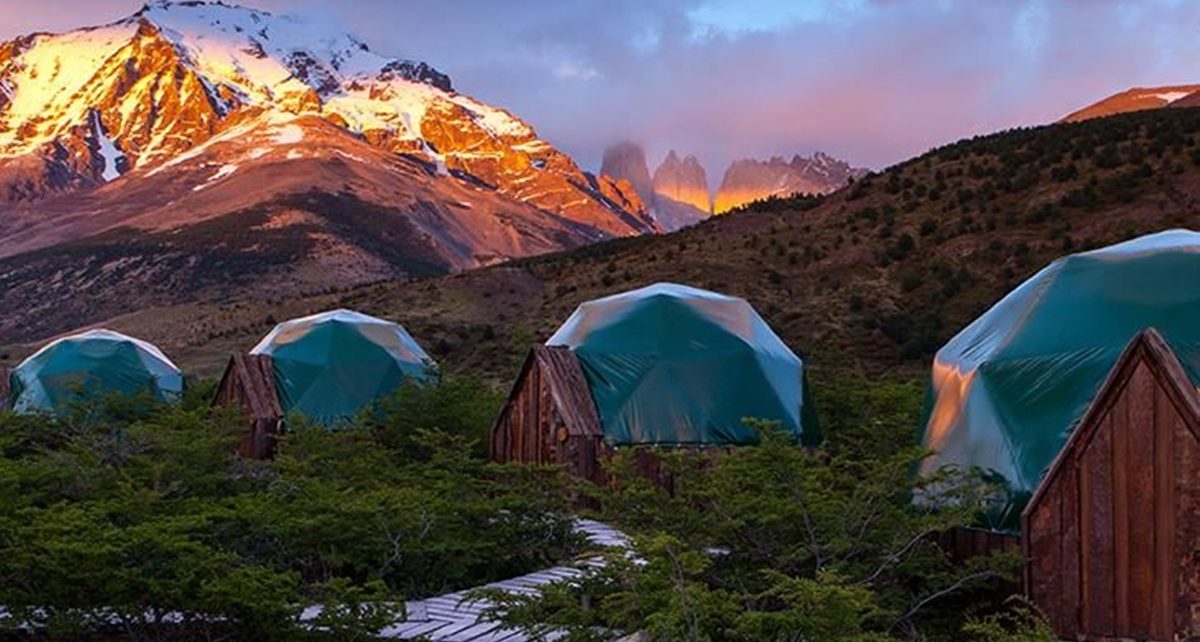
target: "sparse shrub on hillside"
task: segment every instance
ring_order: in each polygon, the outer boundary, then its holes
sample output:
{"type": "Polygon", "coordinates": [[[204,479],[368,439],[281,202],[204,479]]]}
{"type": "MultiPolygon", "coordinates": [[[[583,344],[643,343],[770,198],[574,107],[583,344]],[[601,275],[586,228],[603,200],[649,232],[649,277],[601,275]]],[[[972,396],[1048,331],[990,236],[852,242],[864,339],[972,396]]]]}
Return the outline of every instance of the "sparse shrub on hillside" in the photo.
{"type": "Polygon", "coordinates": [[[915,242],[912,236],[906,232],[898,235],[887,251],[888,256],[893,260],[898,261],[904,260],[912,253],[915,248],[915,242]]]}
{"type": "Polygon", "coordinates": [[[1044,618],[1028,600],[1014,596],[1008,600],[1006,609],[998,613],[971,617],[963,627],[964,639],[970,642],[1055,642],[1057,637],[1044,618]]]}
{"type": "Polygon", "coordinates": [[[916,270],[906,272],[901,276],[900,281],[901,290],[904,292],[910,292],[920,287],[923,283],[923,276],[916,270]]]}

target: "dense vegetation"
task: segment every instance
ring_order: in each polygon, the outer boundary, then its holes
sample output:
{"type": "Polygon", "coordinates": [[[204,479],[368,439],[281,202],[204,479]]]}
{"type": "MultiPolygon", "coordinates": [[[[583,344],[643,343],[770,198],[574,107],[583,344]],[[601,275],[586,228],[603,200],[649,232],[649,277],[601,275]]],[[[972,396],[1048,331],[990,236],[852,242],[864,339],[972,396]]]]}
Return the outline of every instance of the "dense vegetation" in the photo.
{"type": "Polygon", "coordinates": [[[490,421],[497,397],[488,388],[453,378],[440,387],[403,389],[356,425],[336,432],[294,425],[274,462],[249,462],[233,455],[240,422],[227,413],[209,411],[203,389],[178,408],[133,399],[83,405],[60,417],[0,415],[0,604],[8,609],[0,623],[8,632],[27,624],[55,639],[76,639],[107,630],[132,640],[354,638],[374,630],[398,616],[404,600],[471,586],[541,568],[569,555],[579,545],[556,474],[487,464],[478,454],[478,437],[490,421]],[[306,605],[324,605],[322,617],[304,627],[299,616],[306,605]]]}
{"type": "Polygon", "coordinates": [[[208,386],[195,386],[179,407],[118,398],[79,406],[59,417],[0,415],[0,603],[8,609],[0,624],[11,634],[26,626],[51,639],[115,636],[133,640],[218,640],[367,639],[403,613],[403,600],[486,583],[561,562],[581,550],[568,497],[591,497],[592,512],[634,536],[633,551],[615,551],[579,585],[552,586],[543,597],[497,596],[496,614],[535,634],[565,630],[576,640],[606,639],[619,632],[642,632],[654,640],[874,640],[1042,638],[1040,619],[1007,603],[1018,559],[1009,555],[952,564],[931,537],[945,528],[971,523],[995,490],[971,474],[916,480],[913,466],[924,454],[913,446],[922,390],[915,384],[834,377],[817,383],[816,396],[826,440],[819,449],[802,449],[764,423],[762,445],[713,457],[663,452],[677,480],[672,494],[635,475],[630,452],[613,460],[611,489],[565,479],[555,471],[488,464],[479,448],[499,400],[490,387],[468,379],[449,377],[437,386],[407,386],[340,431],[310,428],[295,419],[275,461],[253,463],[232,455],[240,426],[235,415],[207,408],[208,386]],[[947,494],[936,504],[911,501],[934,483],[947,494]],[[315,620],[300,617],[306,606],[323,607],[315,620]]]}
{"type": "Polygon", "coordinates": [[[820,391],[829,438],[818,450],[800,448],[765,424],[763,444],[710,457],[677,452],[665,455],[677,478],[674,494],[652,486],[633,472],[633,457],[618,457],[610,471],[618,479],[614,488],[596,491],[600,514],[634,536],[633,550],[611,552],[604,567],[588,571],[582,579],[548,588],[541,597],[485,593],[496,602],[494,614],[534,635],[566,630],[569,640],[606,640],[619,633],[642,632],[651,640],[725,641],[850,640],[1052,639],[1038,617],[1023,604],[1006,599],[1014,588],[1018,557],[1006,554],[954,564],[935,543],[933,536],[944,529],[972,523],[995,489],[973,475],[950,474],[917,481],[912,471],[924,453],[910,445],[920,394],[914,385],[848,379],[826,384],[820,391]],[[914,495],[937,485],[940,501],[913,503],[914,495]]]}
{"type": "MultiPolygon", "coordinates": [[[[507,385],[530,341],[543,339],[583,300],[665,279],[745,296],[810,364],[827,442],[816,450],[799,450],[764,427],[764,446],[734,451],[702,465],[690,456],[672,455],[680,492],[669,495],[638,480],[618,457],[613,489],[592,490],[597,514],[635,537],[633,554],[618,553],[580,585],[555,587],[541,599],[505,597],[499,606],[511,623],[535,631],[566,629],[575,640],[641,630],[657,640],[1049,639],[1036,615],[1008,601],[1016,560],[1004,557],[953,566],[926,536],[937,529],[973,522],[993,489],[971,475],[935,480],[960,500],[936,507],[910,501],[931,482],[912,477],[921,375],[933,350],[1020,281],[1059,255],[1177,226],[1195,226],[1200,188],[1200,110],[1181,108],[1002,133],[952,144],[867,178],[829,198],[774,199],[669,236],[623,240],[435,280],[383,283],[299,301],[269,300],[192,310],[170,332],[191,342],[176,347],[212,355],[245,348],[279,318],[341,305],[401,320],[450,371],[471,372],[493,385],[453,379],[434,389],[407,388],[345,431],[331,432],[294,427],[276,461],[258,464],[233,457],[237,420],[208,410],[199,396],[178,408],[129,403],[87,407],[60,418],[0,417],[0,603],[9,609],[8,630],[24,622],[61,639],[113,625],[131,639],[272,639],[363,636],[395,615],[400,600],[482,583],[566,558],[580,545],[569,529],[566,481],[551,473],[485,464],[481,438],[498,401],[492,387],[507,385]],[[300,624],[299,613],[310,603],[327,607],[317,630],[300,624]]],[[[154,340],[154,328],[125,327],[154,340]]]]}

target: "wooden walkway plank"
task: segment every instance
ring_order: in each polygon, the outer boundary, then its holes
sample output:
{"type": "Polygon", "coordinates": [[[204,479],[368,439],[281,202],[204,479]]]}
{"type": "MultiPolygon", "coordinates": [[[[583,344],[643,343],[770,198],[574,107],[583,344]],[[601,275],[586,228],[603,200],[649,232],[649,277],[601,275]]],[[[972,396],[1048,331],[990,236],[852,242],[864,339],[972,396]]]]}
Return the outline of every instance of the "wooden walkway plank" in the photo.
{"type": "MultiPolygon", "coordinates": [[[[380,633],[380,638],[399,640],[427,639],[431,642],[527,642],[527,638],[521,632],[502,628],[499,623],[483,619],[483,615],[490,606],[486,601],[468,599],[472,590],[462,590],[408,603],[406,620],[385,628],[380,633]]],[[[576,561],[572,566],[557,566],[485,585],[479,588],[499,589],[514,594],[537,595],[540,587],[557,582],[568,581],[582,576],[587,568],[599,568],[605,563],[602,557],[594,555],[576,561]]],[[[587,543],[594,547],[623,549],[629,547],[629,538],[610,526],[594,520],[578,519],[575,530],[585,536],[587,543]]],[[[556,631],[543,638],[551,642],[564,636],[566,632],[556,631]]]]}

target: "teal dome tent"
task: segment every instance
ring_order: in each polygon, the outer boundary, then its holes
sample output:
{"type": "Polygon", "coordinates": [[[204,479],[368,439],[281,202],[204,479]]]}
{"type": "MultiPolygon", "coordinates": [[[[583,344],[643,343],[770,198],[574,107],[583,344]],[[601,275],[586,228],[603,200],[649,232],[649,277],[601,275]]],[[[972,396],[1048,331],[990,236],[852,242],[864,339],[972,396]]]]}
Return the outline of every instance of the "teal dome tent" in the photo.
{"type": "Polygon", "coordinates": [[[330,426],[350,420],[370,404],[395,390],[406,380],[425,381],[434,375],[436,365],[401,325],[349,310],[336,310],[288,321],[277,325],[250,353],[272,356],[280,405],[285,413],[296,412],[317,424],[330,426]]]}
{"type": "Polygon", "coordinates": [[[670,445],[726,445],[757,442],[757,432],[743,421],[747,418],[773,420],[805,443],[818,438],[805,393],[803,362],[789,349],[745,300],[681,285],[661,283],[582,304],[546,344],[569,347],[579,358],[600,418],[605,441],[611,445],[649,444],[670,445]]]}
{"type": "Polygon", "coordinates": [[[976,467],[1003,480],[1012,492],[999,518],[1011,526],[1129,341],[1143,328],[1156,327],[1179,356],[1194,382],[1200,380],[1200,232],[1173,230],[1058,259],[1025,282],[963,330],[937,353],[932,370],[931,403],[924,430],[923,444],[936,453],[921,465],[926,474],[944,465],[976,467]]]}
{"type": "Polygon", "coordinates": [[[110,330],[96,329],[54,340],[18,365],[11,373],[11,407],[17,412],[57,412],[67,409],[72,403],[110,394],[130,395],[146,393],[161,401],[177,401],[183,390],[183,377],[179,369],[154,345],[110,330]]]}

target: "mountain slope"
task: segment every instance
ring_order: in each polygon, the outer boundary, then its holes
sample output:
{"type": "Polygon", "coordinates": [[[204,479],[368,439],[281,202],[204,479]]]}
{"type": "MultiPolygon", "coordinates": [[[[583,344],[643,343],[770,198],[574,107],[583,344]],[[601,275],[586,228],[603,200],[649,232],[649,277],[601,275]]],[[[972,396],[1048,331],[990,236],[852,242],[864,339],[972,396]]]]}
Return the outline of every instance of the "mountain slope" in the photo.
{"type": "MultiPolygon", "coordinates": [[[[571,159],[537,137],[530,126],[507,112],[454,92],[449,78],[423,63],[383,58],[354,38],[302,20],[216,3],[159,1],[114,24],[59,34],[33,34],[0,45],[0,205],[34,212],[45,197],[93,190],[112,182],[127,187],[214,137],[267,115],[308,115],[323,119],[377,149],[430,164],[447,183],[468,182],[566,221],[590,227],[605,237],[653,232],[657,228],[636,197],[614,183],[586,175],[571,159]]],[[[12,254],[13,248],[0,241],[0,253],[12,254]]],[[[481,248],[484,254],[499,254],[495,248],[481,248]]]]}
{"type": "Polygon", "coordinates": [[[159,1],[116,23],[59,34],[33,34],[0,45],[0,286],[10,311],[0,319],[0,336],[45,336],[124,312],[198,302],[304,295],[380,280],[439,274],[661,229],[629,185],[591,176],[511,114],[455,92],[448,77],[423,63],[382,58],[354,38],[302,20],[216,3],[159,1]]]}
{"type": "Polygon", "coordinates": [[[1062,119],[1063,122],[1074,122],[1142,110],[1155,109],[1167,106],[1196,106],[1200,99],[1200,84],[1191,84],[1148,88],[1136,87],[1110,96],[1069,114],[1062,119]]]}
{"type": "MultiPolygon", "coordinates": [[[[686,283],[747,297],[790,345],[823,374],[840,371],[920,377],[926,375],[927,359],[935,349],[1010,289],[1062,253],[1096,247],[1171,227],[1200,227],[1200,109],[1172,109],[1000,133],[949,145],[856,182],[854,186],[820,199],[780,199],[711,219],[675,234],[617,240],[575,250],[418,282],[395,281],[300,299],[272,297],[259,303],[172,307],[117,317],[111,325],[155,339],[186,364],[212,373],[230,350],[244,350],[269,328],[270,320],[336,306],[348,306],[402,321],[445,366],[507,382],[529,342],[546,339],[580,301],[662,280],[686,283]]],[[[21,340],[30,333],[4,332],[3,341],[21,340]]]]}
{"type": "Polygon", "coordinates": [[[35,212],[13,214],[0,219],[0,232],[7,246],[24,251],[0,260],[0,287],[13,312],[0,320],[0,333],[25,326],[50,334],[122,312],[196,300],[255,299],[267,294],[297,296],[358,283],[411,276],[427,276],[604,239],[596,229],[507,198],[472,181],[444,179],[434,165],[382,151],[315,116],[302,116],[290,120],[258,119],[209,141],[123,185],[115,183],[85,193],[48,199],[35,212]]]}

